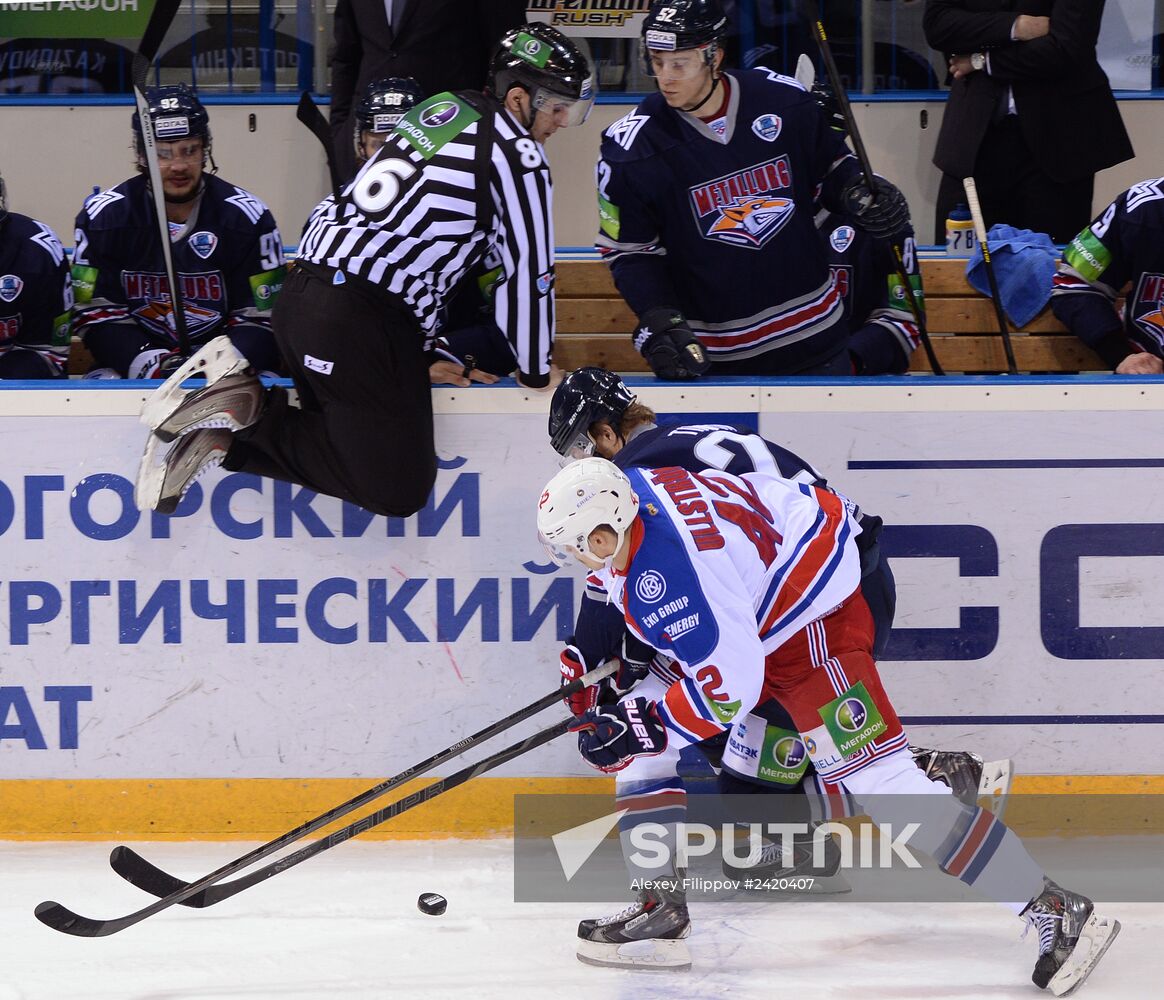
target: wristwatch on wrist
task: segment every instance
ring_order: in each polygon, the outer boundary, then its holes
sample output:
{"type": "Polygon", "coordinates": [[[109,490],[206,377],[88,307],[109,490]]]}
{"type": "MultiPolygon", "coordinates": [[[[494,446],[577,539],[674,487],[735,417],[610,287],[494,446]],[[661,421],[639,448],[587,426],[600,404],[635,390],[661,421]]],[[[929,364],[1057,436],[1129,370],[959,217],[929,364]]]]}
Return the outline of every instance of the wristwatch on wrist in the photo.
{"type": "Polygon", "coordinates": [[[975,52],[970,57],[970,63],[973,70],[978,71],[983,71],[986,67],[986,55],[981,52],[975,52]]]}

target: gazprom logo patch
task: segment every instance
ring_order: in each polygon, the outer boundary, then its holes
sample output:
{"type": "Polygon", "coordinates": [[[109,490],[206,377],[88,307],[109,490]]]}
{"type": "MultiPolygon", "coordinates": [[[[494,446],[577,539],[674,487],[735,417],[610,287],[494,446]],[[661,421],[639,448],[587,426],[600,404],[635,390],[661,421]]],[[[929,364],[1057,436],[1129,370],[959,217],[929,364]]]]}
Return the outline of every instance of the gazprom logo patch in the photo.
{"type": "Polygon", "coordinates": [[[835,717],[837,725],[842,729],[848,732],[858,732],[863,728],[867,720],[867,711],[865,705],[858,698],[846,698],[836,709],[835,717]]]}
{"type": "Polygon", "coordinates": [[[434,128],[444,126],[452,122],[458,116],[459,108],[455,102],[441,101],[423,110],[419,116],[420,124],[430,128],[434,128]]]}

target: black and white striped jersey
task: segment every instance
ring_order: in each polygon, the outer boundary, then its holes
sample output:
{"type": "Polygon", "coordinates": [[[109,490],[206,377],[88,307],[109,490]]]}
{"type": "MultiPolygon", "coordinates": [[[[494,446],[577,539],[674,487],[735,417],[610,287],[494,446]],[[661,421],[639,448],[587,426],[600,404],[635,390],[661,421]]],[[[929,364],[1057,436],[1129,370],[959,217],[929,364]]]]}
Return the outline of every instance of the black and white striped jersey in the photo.
{"type": "Polygon", "coordinates": [[[466,271],[491,250],[501,262],[504,275],[493,294],[496,323],[511,342],[522,375],[545,376],[549,373],[554,322],[552,200],[551,174],[542,147],[496,101],[476,93],[462,92],[431,97],[407,113],[383,146],[337,198],[329,196],[312,213],[301,240],[300,259],[354,274],[386,290],[410,307],[427,336],[438,332],[445,303],[466,271]]]}

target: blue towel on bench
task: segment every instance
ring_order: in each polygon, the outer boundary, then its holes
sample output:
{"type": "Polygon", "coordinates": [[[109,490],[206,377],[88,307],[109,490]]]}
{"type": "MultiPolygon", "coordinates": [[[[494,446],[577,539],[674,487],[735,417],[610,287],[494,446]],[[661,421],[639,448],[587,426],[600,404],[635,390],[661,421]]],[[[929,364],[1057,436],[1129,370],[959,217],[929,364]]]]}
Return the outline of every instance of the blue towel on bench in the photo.
{"type": "MultiPolygon", "coordinates": [[[[1031,321],[1049,302],[1059,252],[1048,235],[997,223],[987,232],[992,260],[1004,311],[1014,326],[1021,328],[1031,321]]],[[[982,294],[989,296],[989,284],[982,252],[979,246],[967,263],[966,277],[970,285],[982,294]]]]}

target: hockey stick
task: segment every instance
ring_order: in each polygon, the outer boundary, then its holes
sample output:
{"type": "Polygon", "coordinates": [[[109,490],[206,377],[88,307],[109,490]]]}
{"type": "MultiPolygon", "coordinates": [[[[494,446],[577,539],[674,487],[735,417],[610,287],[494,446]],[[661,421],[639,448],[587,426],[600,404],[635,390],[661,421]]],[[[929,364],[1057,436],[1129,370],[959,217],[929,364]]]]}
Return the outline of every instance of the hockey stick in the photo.
{"type": "MultiPolygon", "coordinates": [[[[466,782],[564,734],[575,721],[571,716],[445,778],[439,779],[418,792],[396,801],[297,851],[275,861],[228,885],[214,887],[224,891],[215,902],[242,891],[383,823],[466,782]]],[[[142,909],[118,918],[103,919],[84,917],[53,901],[42,902],[34,910],[36,917],[52,929],[79,937],[105,937],[125,929],[210,887],[216,876],[211,875],[189,884],[142,909]]]]}
{"type": "MultiPolygon", "coordinates": [[[[617,669],[617,661],[611,661],[495,723],[383,782],[220,868],[200,881],[209,884],[231,875],[309,835],[391,791],[408,781],[462,754],[540,712],[558,699],[598,683],[617,669]]],[[[115,872],[139,888],[158,896],[167,896],[186,884],[152,864],[128,847],[118,846],[111,852],[110,863],[115,872]]],[[[212,905],[216,900],[207,896],[181,902],[185,905],[200,907],[212,905]]]]}
{"type": "Polygon", "coordinates": [[[301,94],[297,109],[297,119],[309,129],[323,146],[334,196],[338,200],[342,186],[336,163],[333,137],[328,122],[315,104],[309,92],[305,90],[301,94]]]}
{"type": "MultiPolygon", "coordinates": [[[[823,59],[828,77],[846,124],[851,141],[864,175],[866,184],[872,193],[876,192],[873,169],[866,149],[857,127],[854,115],[821,20],[814,21],[814,34],[823,59]]],[[[916,293],[905,269],[901,245],[894,241],[891,249],[897,274],[902,283],[906,301],[912,313],[931,368],[935,376],[945,374],[938,360],[929,337],[922,306],[917,300],[916,293]]]]}
{"type": "Polygon", "coordinates": [[[179,7],[181,0],[157,0],[132,63],[132,80],[141,128],[142,141],[148,172],[169,289],[175,332],[180,352],[184,356],[190,356],[190,344],[183,302],[173,261],[168,222],[153,125],[145,92],[150,66],[179,7]]]}
{"type": "Polygon", "coordinates": [[[965,177],[963,183],[977,238],[982,250],[991,296],[1006,356],[1009,374],[1014,375],[1018,374],[1016,361],[1013,350],[1008,324],[1001,301],[1001,297],[989,249],[986,229],[973,177],[965,177]]]}

